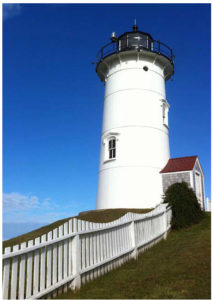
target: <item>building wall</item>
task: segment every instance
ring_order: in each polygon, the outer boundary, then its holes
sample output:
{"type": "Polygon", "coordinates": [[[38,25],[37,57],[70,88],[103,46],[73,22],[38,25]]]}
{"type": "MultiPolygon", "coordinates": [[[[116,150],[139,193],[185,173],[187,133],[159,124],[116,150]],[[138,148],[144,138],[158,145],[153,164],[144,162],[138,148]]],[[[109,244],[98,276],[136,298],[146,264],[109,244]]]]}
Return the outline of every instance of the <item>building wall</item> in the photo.
{"type": "Polygon", "coordinates": [[[206,201],[206,211],[210,212],[211,210],[211,201],[207,196],[206,201]]]}
{"type": "Polygon", "coordinates": [[[204,177],[203,179],[202,171],[199,165],[198,161],[196,161],[193,171],[193,175],[194,189],[195,192],[202,209],[206,208],[205,207],[205,198],[204,181],[204,177]],[[201,196],[199,198],[198,191],[198,187],[196,185],[196,173],[197,171],[200,175],[201,192],[201,196]]]}
{"type": "Polygon", "coordinates": [[[179,172],[169,173],[162,174],[163,189],[163,193],[165,193],[169,186],[175,183],[184,181],[185,182],[193,189],[197,197],[199,203],[202,209],[205,209],[205,196],[204,183],[204,179],[201,168],[200,167],[198,162],[196,161],[195,165],[192,171],[179,172]],[[200,174],[199,179],[200,177],[200,181],[196,182],[196,171],[200,174]],[[190,175],[191,173],[191,177],[190,179],[190,175]]]}
{"type": "Polygon", "coordinates": [[[175,173],[170,173],[162,174],[163,186],[163,192],[165,193],[169,186],[175,183],[180,182],[186,182],[191,188],[190,179],[190,172],[177,172],[175,173]]]}
{"type": "MultiPolygon", "coordinates": [[[[164,121],[164,105],[166,101],[165,86],[164,62],[160,63],[160,59],[158,56],[158,64],[155,63],[155,55],[152,59],[144,53],[132,52],[119,53],[120,61],[118,60],[118,56],[114,55],[107,57],[104,61],[109,67],[106,72],[105,77],[105,92],[103,122],[98,184],[96,209],[119,208],[150,208],[154,207],[160,203],[163,192],[160,172],[167,162],[170,156],[169,145],[169,130],[164,121]],[[111,137],[116,137],[116,157],[112,159],[109,158],[108,141],[111,137]],[[145,66],[148,67],[148,71],[143,70],[145,66]]],[[[104,67],[102,63],[99,69],[104,67]]]]}

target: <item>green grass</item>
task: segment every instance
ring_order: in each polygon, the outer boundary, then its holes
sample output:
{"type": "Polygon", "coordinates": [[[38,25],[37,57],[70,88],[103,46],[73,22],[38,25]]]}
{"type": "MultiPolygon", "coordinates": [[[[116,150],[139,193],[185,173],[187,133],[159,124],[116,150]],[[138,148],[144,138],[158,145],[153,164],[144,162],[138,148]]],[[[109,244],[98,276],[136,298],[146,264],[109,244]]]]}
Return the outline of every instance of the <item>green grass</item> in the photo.
{"type": "Polygon", "coordinates": [[[139,256],[137,261],[132,260],[128,262],[121,267],[104,275],[97,279],[86,284],[78,291],[74,293],[70,291],[66,294],[60,295],[58,299],[121,299],[210,299],[211,278],[210,261],[211,254],[210,247],[211,243],[210,236],[210,215],[209,212],[201,222],[188,228],[170,232],[167,239],[160,242],[139,256]]]}
{"type": "MultiPolygon", "coordinates": [[[[108,209],[104,210],[100,210],[88,211],[80,213],[76,218],[92,222],[96,222],[101,223],[110,222],[119,218],[128,212],[143,213],[149,212],[152,209],[108,209]]],[[[35,230],[19,236],[5,241],[3,243],[3,250],[5,247],[9,247],[25,242],[27,242],[41,236],[58,227],[71,219],[72,218],[66,218],[47,225],[35,230]]]]}
{"type": "Polygon", "coordinates": [[[115,220],[121,217],[127,213],[129,212],[138,213],[146,213],[152,210],[153,209],[127,209],[122,208],[118,209],[108,209],[96,210],[85,212],[80,213],[78,216],[81,220],[84,220],[92,222],[103,223],[110,222],[115,220]]]}

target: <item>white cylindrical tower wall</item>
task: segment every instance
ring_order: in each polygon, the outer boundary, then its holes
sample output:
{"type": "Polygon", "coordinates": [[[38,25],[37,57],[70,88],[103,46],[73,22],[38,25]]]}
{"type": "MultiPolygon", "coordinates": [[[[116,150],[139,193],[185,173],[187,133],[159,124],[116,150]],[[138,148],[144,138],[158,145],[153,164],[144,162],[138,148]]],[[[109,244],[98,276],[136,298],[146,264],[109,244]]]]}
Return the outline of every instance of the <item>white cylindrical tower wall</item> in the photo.
{"type": "Polygon", "coordinates": [[[161,175],[159,173],[161,169],[165,166],[170,156],[169,147],[168,124],[168,112],[169,106],[166,100],[165,87],[165,82],[168,71],[168,60],[158,55],[146,52],[128,51],[128,52],[112,55],[106,58],[99,66],[97,72],[105,81],[105,92],[100,161],[96,209],[115,208],[149,208],[154,207],[162,201],[163,192],[161,175]],[[109,139],[116,138],[116,158],[109,158],[109,139]]]}

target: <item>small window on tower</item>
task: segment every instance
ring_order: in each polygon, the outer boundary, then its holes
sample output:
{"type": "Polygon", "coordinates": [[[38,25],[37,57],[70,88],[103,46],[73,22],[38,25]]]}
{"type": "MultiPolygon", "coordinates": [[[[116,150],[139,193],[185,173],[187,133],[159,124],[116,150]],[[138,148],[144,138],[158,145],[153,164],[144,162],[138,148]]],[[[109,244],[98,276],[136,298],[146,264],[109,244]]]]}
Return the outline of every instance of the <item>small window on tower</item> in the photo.
{"type": "Polygon", "coordinates": [[[169,107],[170,107],[167,101],[166,100],[162,100],[162,113],[163,119],[163,123],[168,129],[168,117],[169,107]]]}
{"type": "Polygon", "coordinates": [[[115,132],[109,132],[108,134],[104,135],[102,139],[103,163],[107,163],[113,161],[115,161],[118,157],[118,148],[119,138],[118,140],[119,133],[115,132]]]}
{"type": "Polygon", "coordinates": [[[116,158],[116,139],[114,137],[112,138],[108,141],[109,160],[110,159],[116,158]]]}

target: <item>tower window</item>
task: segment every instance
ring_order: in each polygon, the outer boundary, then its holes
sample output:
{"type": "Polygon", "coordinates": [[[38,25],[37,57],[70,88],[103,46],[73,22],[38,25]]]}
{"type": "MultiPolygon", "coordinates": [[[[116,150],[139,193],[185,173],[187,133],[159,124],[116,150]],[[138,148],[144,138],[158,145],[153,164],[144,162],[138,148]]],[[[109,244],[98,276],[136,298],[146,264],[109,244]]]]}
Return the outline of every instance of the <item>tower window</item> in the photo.
{"type": "Polygon", "coordinates": [[[116,140],[115,138],[111,138],[108,142],[109,158],[109,159],[116,158],[116,140]]]}
{"type": "Polygon", "coordinates": [[[162,111],[163,123],[168,129],[168,115],[169,107],[170,107],[167,101],[163,99],[162,102],[162,111]]]}
{"type": "Polygon", "coordinates": [[[119,138],[118,140],[119,133],[117,132],[110,132],[108,133],[102,137],[103,152],[103,163],[106,163],[111,161],[115,161],[118,157],[119,152],[118,150],[119,142],[119,138]]]}

